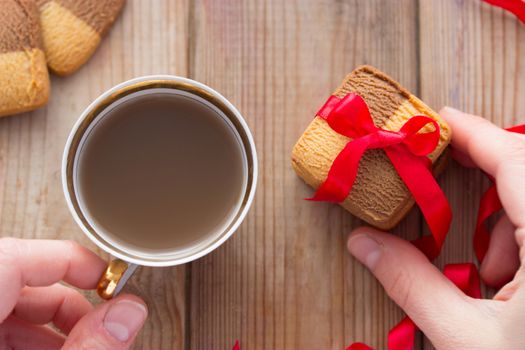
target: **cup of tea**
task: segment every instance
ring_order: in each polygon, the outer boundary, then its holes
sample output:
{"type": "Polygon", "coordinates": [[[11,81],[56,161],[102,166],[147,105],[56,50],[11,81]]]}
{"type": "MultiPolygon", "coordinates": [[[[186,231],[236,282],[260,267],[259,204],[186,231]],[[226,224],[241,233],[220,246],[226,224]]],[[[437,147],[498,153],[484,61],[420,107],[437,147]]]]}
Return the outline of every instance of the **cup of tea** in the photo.
{"type": "Polygon", "coordinates": [[[136,78],[117,85],[104,93],[88,106],[74,126],[67,141],[62,162],[62,184],[67,204],[75,220],[85,234],[99,247],[114,257],[99,283],[98,294],[107,299],[118,293],[137,266],[172,266],[187,263],[213,251],[233,234],[246,216],[254,197],[258,173],[256,149],[251,133],[241,114],[227,99],[206,85],[186,78],[166,75],[157,75],[136,78]]]}

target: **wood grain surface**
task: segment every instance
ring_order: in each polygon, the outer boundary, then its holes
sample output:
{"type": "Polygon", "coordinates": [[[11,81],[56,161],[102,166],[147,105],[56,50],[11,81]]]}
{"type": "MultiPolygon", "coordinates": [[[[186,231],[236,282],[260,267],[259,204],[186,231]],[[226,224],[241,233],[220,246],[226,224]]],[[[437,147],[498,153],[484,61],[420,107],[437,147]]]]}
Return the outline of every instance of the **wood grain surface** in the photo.
{"type": "MultiPolygon", "coordinates": [[[[370,274],[348,254],[345,247],[347,234],[361,223],[336,205],[303,201],[313,192],[291,171],[290,154],[293,145],[320,106],[347,73],[359,64],[371,64],[388,73],[435,109],[448,105],[481,115],[504,127],[525,121],[525,27],[514,16],[475,0],[294,0],[288,1],[194,0],[129,0],[121,15],[91,60],[72,77],[52,79],[52,97],[48,106],[37,111],[0,119],[0,235],[28,238],[73,239],[106,256],[85,238],[70,216],[61,191],[60,162],[67,134],[83,109],[103,91],[120,82],[136,76],[156,73],[175,74],[198,80],[216,89],[238,107],[252,129],[259,154],[260,176],[256,200],[245,222],[233,237],[213,253],[184,267],[139,269],[125,289],[146,298],[151,316],[138,338],[134,349],[229,350],[238,339],[243,350],[292,349],[345,349],[352,341],[363,341],[378,349],[386,349],[386,332],[404,316],[370,274]]],[[[479,197],[488,184],[478,171],[464,169],[453,163],[439,181],[451,203],[455,217],[446,246],[436,265],[473,260],[471,240],[479,197]]],[[[428,233],[419,211],[415,208],[393,233],[409,239],[428,233]]],[[[432,346],[419,335],[415,349],[428,349],[432,346]]],[[[95,302],[99,302],[91,292],[87,294],[95,302]]]]}

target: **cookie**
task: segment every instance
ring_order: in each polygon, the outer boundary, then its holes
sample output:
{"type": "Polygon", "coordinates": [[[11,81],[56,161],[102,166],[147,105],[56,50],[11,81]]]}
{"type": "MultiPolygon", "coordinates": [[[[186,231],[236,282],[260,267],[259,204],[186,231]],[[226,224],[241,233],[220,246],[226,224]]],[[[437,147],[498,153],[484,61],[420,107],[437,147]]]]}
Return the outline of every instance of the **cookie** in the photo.
{"type": "Polygon", "coordinates": [[[38,11],[33,1],[29,0],[0,0],[0,50],[0,116],[15,114],[35,109],[47,103],[49,95],[50,87],[48,72],[40,34],[38,11]]]}
{"type": "MultiPolygon", "coordinates": [[[[433,171],[435,176],[444,169],[447,157],[446,149],[451,139],[451,130],[447,123],[434,111],[388,76],[374,68],[369,66],[361,66],[348,75],[334,93],[339,98],[353,91],[362,97],[367,104],[376,127],[397,132],[407,120],[416,115],[425,115],[437,121],[440,128],[440,137],[438,146],[429,156],[433,163],[433,171]]],[[[387,230],[397,225],[413,206],[414,200],[383,150],[375,149],[366,152],[361,159],[356,180],[349,195],[341,204],[347,211],[378,228],[387,230]]],[[[292,151],[292,165],[295,171],[307,184],[316,189],[323,183],[334,160],[350,139],[333,131],[325,120],[316,116],[299,139],[292,151]]],[[[428,125],[424,131],[431,131],[433,127],[428,125]]]]}
{"type": "Polygon", "coordinates": [[[100,43],[101,39],[109,29],[123,7],[125,0],[37,0],[39,8],[44,48],[49,68],[55,73],[63,76],[71,74],[82,66],[92,55],[100,43]]]}

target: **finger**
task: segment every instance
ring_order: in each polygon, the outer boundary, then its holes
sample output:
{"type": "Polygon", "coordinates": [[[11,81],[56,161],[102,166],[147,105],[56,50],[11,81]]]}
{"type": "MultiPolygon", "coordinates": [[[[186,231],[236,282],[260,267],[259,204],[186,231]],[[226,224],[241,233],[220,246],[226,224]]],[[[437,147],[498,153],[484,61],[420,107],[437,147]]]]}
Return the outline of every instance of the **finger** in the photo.
{"type": "Polygon", "coordinates": [[[515,133],[514,134],[515,136],[520,139],[524,141],[525,141],[525,134],[515,133]]]}
{"type": "Polygon", "coordinates": [[[505,285],[493,298],[499,300],[509,301],[509,308],[517,308],[521,313],[523,309],[523,305],[525,305],[525,267],[522,265],[517,272],[513,280],[505,285]]]}
{"type": "Polygon", "coordinates": [[[510,300],[515,293],[517,289],[521,286],[521,282],[517,280],[512,280],[512,281],[503,286],[496,294],[493,298],[495,300],[501,301],[505,301],[510,300]]]}
{"type": "Polygon", "coordinates": [[[55,332],[51,329],[47,327],[34,325],[10,316],[0,325],[0,348],[3,349],[30,350],[36,349],[43,350],[59,350],[63,345],[65,340],[64,337],[55,332]]]}
{"type": "Polygon", "coordinates": [[[446,341],[445,336],[454,337],[460,327],[464,329],[464,324],[477,324],[477,318],[482,319],[472,299],[466,296],[435,267],[427,259],[415,246],[390,234],[380,232],[370,228],[360,228],[352,233],[348,242],[348,248],[355,257],[368,267],[383,286],[388,294],[426,334],[437,347],[440,343],[442,348],[454,348],[445,345],[446,341]]]}
{"type": "Polygon", "coordinates": [[[0,294],[2,298],[0,305],[0,322],[5,319],[14,307],[23,286],[41,286],[50,285],[62,280],[80,288],[90,289],[95,288],[96,284],[106,265],[102,259],[87,249],[72,241],[34,240],[26,240],[11,238],[0,238],[0,294]]]}
{"type": "Polygon", "coordinates": [[[452,143],[453,147],[470,156],[474,162],[480,166],[483,170],[491,175],[496,176],[496,171],[501,164],[511,160],[515,160],[516,153],[523,150],[522,140],[513,133],[508,132],[496,126],[483,118],[465,113],[449,107],[445,107],[440,111],[440,115],[449,123],[453,132],[452,143]]]}
{"type": "Polygon", "coordinates": [[[489,247],[481,266],[480,272],[482,278],[487,285],[495,287],[499,287],[512,280],[520,265],[519,252],[519,248],[514,237],[515,227],[509,220],[508,216],[503,215],[498,221],[492,230],[489,247]]]}
{"type": "Polygon", "coordinates": [[[23,288],[14,310],[13,315],[28,322],[36,324],[46,324],[51,322],[59,329],[67,335],[73,327],[78,321],[81,318],[93,309],[91,303],[81,294],[74,289],[58,284],[46,287],[27,287],[23,288]]]}
{"type": "Polygon", "coordinates": [[[25,285],[34,286],[43,286],[53,284],[62,280],[80,288],[90,289],[95,288],[98,280],[107,265],[102,259],[92,252],[73,241],[43,240],[28,240],[12,238],[1,238],[0,243],[0,258],[5,263],[11,265],[11,269],[22,279],[25,285]]]}
{"type": "Polygon", "coordinates": [[[140,298],[130,295],[122,295],[106,303],[100,305],[81,319],[77,323],[70,333],[67,339],[63,349],[95,349],[102,350],[106,349],[119,350],[128,349],[131,345],[137,334],[142,327],[147,315],[147,309],[145,304],[140,298]]]}
{"type": "Polygon", "coordinates": [[[524,184],[525,172],[525,144],[522,138],[515,133],[508,132],[494,125],[485,119],[458,111],[447,106],[439,113],[450,124],[453,131],[452,145],[457,149],[466,154],[483,170],[496,178],[497,188],[501,201],[511,221],[519,228],[525,227],[525,200],[525,188],[524,184]]]}

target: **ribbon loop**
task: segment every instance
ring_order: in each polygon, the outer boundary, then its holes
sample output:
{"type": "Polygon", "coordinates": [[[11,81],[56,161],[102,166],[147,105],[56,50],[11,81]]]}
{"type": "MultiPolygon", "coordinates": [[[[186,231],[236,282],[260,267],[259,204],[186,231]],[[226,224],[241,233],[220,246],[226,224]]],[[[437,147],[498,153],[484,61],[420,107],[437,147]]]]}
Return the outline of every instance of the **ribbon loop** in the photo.
{"type": "Polygon", "coordinates": [[[360,95],[349,93],[341,99],[335,96],[331,96],[325,104],[317,114],[322,118],[326,120],[332,129],[338,133],[351,138],[357,138],[371,133],[377,130],[369,113],[367,105],[360,95]],[[351,114],[347,113],[351,110],[351,114]]]}
{"type": "Polygon", "coordinates": [[[426,156],[435,150],[439,142],[440,134],[440,129],[438,123],[434,120],[426,116],[414,116],[405,123],[400,130],[400,133],[406,134],[406,136],[403,142],[413,154],[421,156],[426,156]],[[433,126],[433,131],[423,133],[419,132],[429,124],[433,126]]]}

